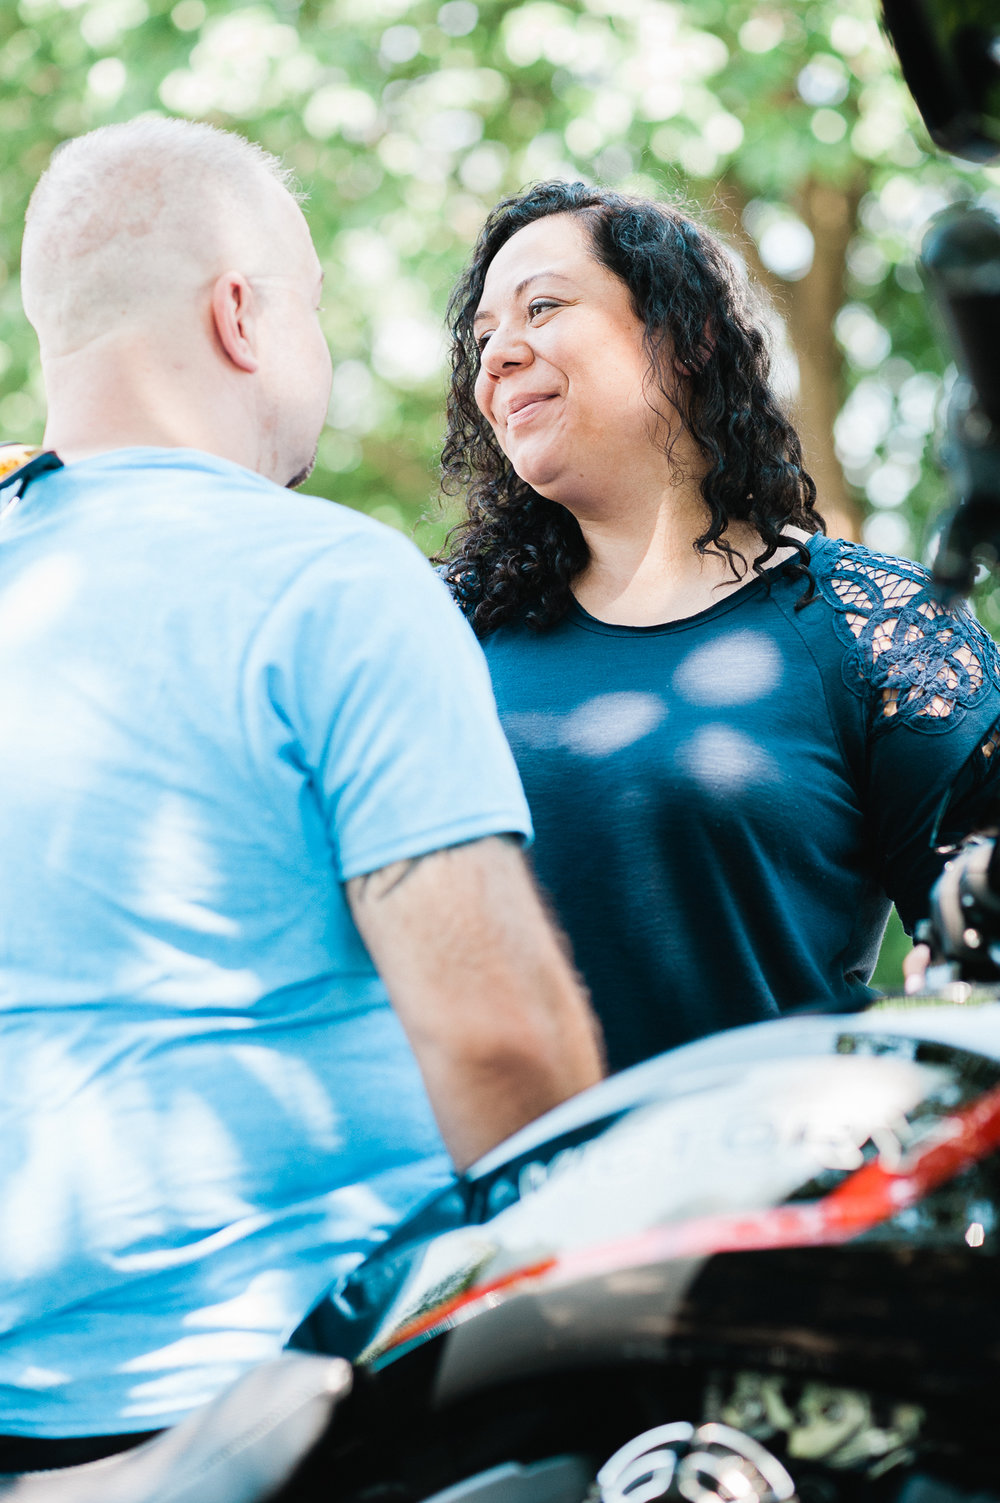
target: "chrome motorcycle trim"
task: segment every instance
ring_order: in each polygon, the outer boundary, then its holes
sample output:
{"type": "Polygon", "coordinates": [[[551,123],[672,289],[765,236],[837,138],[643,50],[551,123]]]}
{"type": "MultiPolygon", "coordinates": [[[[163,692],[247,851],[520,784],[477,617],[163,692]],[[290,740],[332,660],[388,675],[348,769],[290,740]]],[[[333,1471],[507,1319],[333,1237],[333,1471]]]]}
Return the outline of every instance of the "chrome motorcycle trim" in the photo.
{"type": "Polygon", "coordinates": [[[688,1422],[676,1422],[647,1430],[618,1450],[599,1471],[597,1481],[602,1503],[653,1503],[659,1499],[679,1498],[695,1503],[794,1503],[796,1499],[795,1483],[783,1465],[757,1441],[731,1426],[709,1422],[696,1427],[688,1422]]]}

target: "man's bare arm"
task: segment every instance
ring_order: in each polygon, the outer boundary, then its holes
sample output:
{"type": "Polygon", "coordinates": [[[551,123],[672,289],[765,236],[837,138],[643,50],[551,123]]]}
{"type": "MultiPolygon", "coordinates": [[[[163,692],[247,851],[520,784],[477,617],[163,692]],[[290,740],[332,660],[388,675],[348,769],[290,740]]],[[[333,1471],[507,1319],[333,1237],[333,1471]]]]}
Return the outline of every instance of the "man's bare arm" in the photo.
{"type": "Polygon", "coordinates": [[[558,936],[546,914],[518,845],[507,837],[490,837],[394,864],[347,883],[347,896],[356,922],[415,1052],[441,1132],[456,1164],[462,1169],[515,1130],[602,1077],[599,1030],[558,936]]]}

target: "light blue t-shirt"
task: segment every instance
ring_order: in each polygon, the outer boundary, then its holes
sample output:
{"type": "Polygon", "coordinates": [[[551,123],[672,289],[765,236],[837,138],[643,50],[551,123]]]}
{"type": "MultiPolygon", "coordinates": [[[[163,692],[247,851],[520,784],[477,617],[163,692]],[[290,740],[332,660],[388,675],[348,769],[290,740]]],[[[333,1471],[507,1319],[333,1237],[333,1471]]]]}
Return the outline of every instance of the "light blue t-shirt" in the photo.
{"type": "Polygon", "coordinates": [[[341,883],[391,862],[492,833],[530,830],[522,791],[497,719],[482,654],[443,586],[410,543],[370,519],[327,502],[292,494],[233,464],[191,450],[126,449],[38,477],[0,523],[0,1433],[63,1436],[117,1433],[169,1425],[253,1364],[276,1353],[311,1305],[449,1173],[416,1065],[350,916],[341,883]]]}

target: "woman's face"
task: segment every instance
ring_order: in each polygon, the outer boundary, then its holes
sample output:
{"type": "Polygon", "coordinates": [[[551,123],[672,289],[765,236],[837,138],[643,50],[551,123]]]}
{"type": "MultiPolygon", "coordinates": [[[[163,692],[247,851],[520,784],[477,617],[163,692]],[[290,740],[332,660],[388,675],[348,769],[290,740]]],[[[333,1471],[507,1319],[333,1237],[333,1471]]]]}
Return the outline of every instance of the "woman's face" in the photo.
{"type": "Polygon", "coordinates": [[[482,360],[475,386],[476,401],[517,475],[539,493],[582,515],[648,478],[662,486],[667,428],[649,406],[658,389],[649,379],[649,360],[643,345],[644,326],[633,311],[627,287],[595,258],[585,224],[570,214],[558,214],[535,221],[510,237],[490,263],[473,325],[482,360]]]}

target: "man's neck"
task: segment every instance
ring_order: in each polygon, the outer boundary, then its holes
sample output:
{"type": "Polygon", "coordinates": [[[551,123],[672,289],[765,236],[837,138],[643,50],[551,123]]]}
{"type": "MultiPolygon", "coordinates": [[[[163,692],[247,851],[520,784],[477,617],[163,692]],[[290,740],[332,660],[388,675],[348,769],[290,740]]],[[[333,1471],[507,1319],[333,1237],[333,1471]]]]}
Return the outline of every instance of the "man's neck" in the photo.
{"type": "Polygon", "coordinates": [[[219,380],[210,381],[195,370],[180,371],[176,382],[164,385],[142,360],[93,362],[71,354],[45,364],[44,373],[50,408],[43,441],[67,463],[126,448],[193,448],[254,469],[257,457],[249,421],[219,380]]]}

